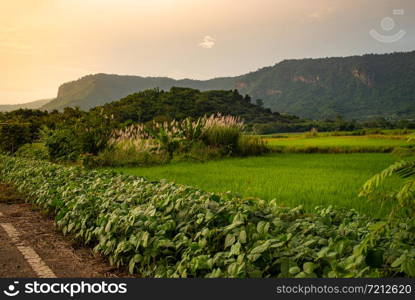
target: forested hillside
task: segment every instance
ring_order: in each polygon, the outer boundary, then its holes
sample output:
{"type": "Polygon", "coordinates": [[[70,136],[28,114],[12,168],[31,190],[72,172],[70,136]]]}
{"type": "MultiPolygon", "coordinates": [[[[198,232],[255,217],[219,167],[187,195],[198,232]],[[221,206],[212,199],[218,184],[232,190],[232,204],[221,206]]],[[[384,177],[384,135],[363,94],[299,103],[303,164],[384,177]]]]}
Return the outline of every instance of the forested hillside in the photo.
{"type": "Polygon", "coordinates": [[[83,110],[117,100],[130,94],[150,88],[158,88],[167,90],[174,86],[195,88],[203,91],[208,90],[238,89],[240,93],[249,95],[254,103],[258,99],[262,99],[265,106],[270,108],[274,111],[290,113],[304,117],[317,119],[330,118],[340,115],[347,119],[367,119],[376,117],[397,118],[415,118],[415,52],[357,56],[341,58],[332,58],[287,60],[270,67],[263,68],[257,71],[240,76],[219,78],[203,81],[186,79],[182,80],[176,80],[165,77],[151,77],[125,76],[101,74],[90,75],[73,82],[63,84],[59,89],[57,98],[44,106],[45,110],[62,109],[67,106],[78,106],[83,110]]]}
{"type": "Polygon", "coordinates": [[[94,109],[99,111],[103,108],[107,115],[112,115],[119,122],[146,122],[155,119],[174,119],[179,120],[189,117],[195,118],[218,113],[225,115],[239,116],[249,123],[261,123],[298,121],[298,117],[287,115],[281,115],[276,112],[273,113],[268,109],[252,104],[249,96],[243,96],[236,90],[230,90],[226,91],[220,90],[207,91],[203,92],[195,89],[173,87],[169,91],[165,91],[158,89],[151,89],[130,95],[120,100],[119,100],[94,109]]]}
{"type": "Polygon", "coordinates": [[[262,97],[266,106],[281,112],[290,112],[302,116],[316,119],[331,118],[336,115],[341,115],[348,119],[365,119],[377,117],[396,118],[415,118],[415,52],[408,53],[398,53],[383,55],[369,55],[340,58],[305,59],[284,61],[272,67],[240,77],[236,85],[240,87],[240,92],[250,94],[253,99],[262,97]]]}

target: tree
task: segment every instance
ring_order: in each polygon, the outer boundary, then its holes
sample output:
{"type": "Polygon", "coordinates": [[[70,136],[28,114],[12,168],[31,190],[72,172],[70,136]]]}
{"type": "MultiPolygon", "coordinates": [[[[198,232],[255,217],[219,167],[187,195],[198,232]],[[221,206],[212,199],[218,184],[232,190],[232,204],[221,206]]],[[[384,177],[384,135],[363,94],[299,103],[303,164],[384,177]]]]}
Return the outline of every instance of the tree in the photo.
{"type": "Polygon", "coordinates": [[[256,99],[256,105],[260,106],[258,107],[263,107],[264,105],[264,103],[262,99],[256,99]]]}
{"type": "Polygon", "coordinates": [[[8,153],[13,153],[18,150],[18,148],[24,144],[31,142],[31,135],[30,128],[28,123],[22,123],[11,120],[10,122],[0,123],[0,151],[8,153]]]}

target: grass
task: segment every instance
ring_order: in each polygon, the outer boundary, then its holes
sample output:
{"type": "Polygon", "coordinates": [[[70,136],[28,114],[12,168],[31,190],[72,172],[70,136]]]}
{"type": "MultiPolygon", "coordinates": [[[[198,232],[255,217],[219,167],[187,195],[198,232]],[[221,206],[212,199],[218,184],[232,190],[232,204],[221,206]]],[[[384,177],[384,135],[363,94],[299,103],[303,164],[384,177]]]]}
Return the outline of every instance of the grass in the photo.
{"type": "Polygon", "coordinates": [[[230,191],[248,197],[258,197],[264,199],[277,199],[281,205],[293,207],[303,204],[307,210],[319,205],[325,206],[330,205],[353,208],[375,217],[384,216],[389,209],[357,197],[358,191],[362,184],[373,175],[393,163],[395,159],[392,155],[380,153],[357,153],[355,154],[276,154],[259,157],[225,159],[220,161],[212,161],[204,163],[184,162],[146,168],[116,168],[115,170],[129,174],[147,177],[152,180],[166,179],[172,181],[197,187],[207,191],[216,192],[225,192],[230,191]]]}
{"type": "MultiPolygon", "coordinates": [[[[318,136],[322,137],[327,136],[357,136],[376,137],[380,136],[386,138],[390,137],[394,138],[395,137],[405,139],[411,134],[415,132],[415,130],[411,129],[365,129],[367,130],[343,131],[336,131],[318,132],[318,136]]],[[[259,135],[264,138],[283,137],[305,137],[303,136],[310,131],[300,132],[278,133],[274,133],[259,135]]]]}
{"type": "Polygon", "coordinates": [[[384,136],[380,135],[360,136],[320,136],[308,138],[303,135],[290,135],[282,138],[265,138],[269,146],[278,152],[308,152],[335,153],[373,152],[382,152],[380,153],[391,152],[396,147],[409,144],[405,136],[384,136]]]}

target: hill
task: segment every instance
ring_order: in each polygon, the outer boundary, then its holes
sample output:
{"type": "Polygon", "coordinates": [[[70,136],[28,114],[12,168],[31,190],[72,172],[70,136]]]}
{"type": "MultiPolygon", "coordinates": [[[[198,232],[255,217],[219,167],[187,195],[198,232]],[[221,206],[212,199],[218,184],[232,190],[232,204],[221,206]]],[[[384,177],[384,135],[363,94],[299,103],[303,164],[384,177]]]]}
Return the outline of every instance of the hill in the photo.
{"type": "Polygon", "coordinates": [[[318,119],[331,118],[340,115],[347,119],[367,119],[377,117],[396,118],[415,118],[415,51],[405,53],[373,54],[358,56],[331,58],[291,60],[285,60],[271,67],[267,67],[241,76],[217,78],[203,81],[190,79],[176,80],[165,77],[152,77],[124,76],[103,74],[89,75],[75,81],[63,84],[59,89],[57,98],[43,106],[44,110],[61,109],[67,106],[78,106],[82,109],[87,109],[119,99],[135,92],[157,87],[164,90],[169,90],[172,86],[196,88],[203,91],[210,90],[238,89],[240,93],[250,95],[253,101],[257,99],[262,99],[265,106],[275,111],[291,113],[302,117],[318,119]]]}
{"type": "Polygon", "coordinates": [[[13,110],[22,109],[37,109],[45,105],[53,99],[41,99],[43,100],[39,100],[25,103],[19,104],[4,105],[0,105],[0,112],[13,111],[13,110]]]}
{"type": "Polygon", "coordinates": [[[228,115],[241,116],[247,123],[292,122],[298,121],[298,117],[286,115],[281,115],[268,109],[252,104],[249,96],[243,96],[236,90],[215,90],[202,92],[198,90],[188,88],[172,87],[168,92],[160,89],[150,89],[137,93],[132,94],[120,100],[94,108],[94,110],[99,110],[103,109],[108,115],[112,115],[118,122],[146,122],[155,118],[160,120],[165,119],[174,119],[178,120],[183,119],[189,116],[194,118],[217,113],[228,115]]]}
{"type": "Polygon", "coordinates": [[[61,110],[65,107],[79,107],[85,110],[114,101],[140,91],[155,88],[159,88],[163,90],[168,90],[172,87],[188,87],[203,90],[215,90],[232,89],[234,80],[232,77],[228,78],[219,78],[210,80],[202,81],[188,79],[176,80],[166,77],[154,77],[126,76],[111,74],[95,74],[83,77],[75,81],[65,83],[59,87],[57,97],[42,107],[42,109],[51,110],[61,110]]]}

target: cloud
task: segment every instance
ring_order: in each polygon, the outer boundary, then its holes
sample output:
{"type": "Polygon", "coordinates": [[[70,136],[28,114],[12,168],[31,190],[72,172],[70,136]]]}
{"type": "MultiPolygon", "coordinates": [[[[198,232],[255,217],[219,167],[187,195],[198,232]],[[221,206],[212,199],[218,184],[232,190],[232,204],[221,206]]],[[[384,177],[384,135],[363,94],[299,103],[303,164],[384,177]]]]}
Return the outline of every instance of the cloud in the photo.
{"type": "Polygon", "coordinates": [[[208,49],[210,49],[214,47],[216,43],[216,39],[208,35],[206,35],[203,39],[203,41],[197,45],[200,45],[198,46],[208,49]]]}
{"type": "Polygon", "coordinates": [[[323,18],[329,15],[333,12],[333,8],[327,7],[326,8],[322,8],[309,14],[308,13],[308,18],[315,20],[318,20],[323,18]]]}

